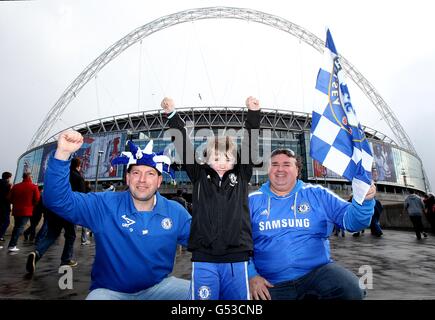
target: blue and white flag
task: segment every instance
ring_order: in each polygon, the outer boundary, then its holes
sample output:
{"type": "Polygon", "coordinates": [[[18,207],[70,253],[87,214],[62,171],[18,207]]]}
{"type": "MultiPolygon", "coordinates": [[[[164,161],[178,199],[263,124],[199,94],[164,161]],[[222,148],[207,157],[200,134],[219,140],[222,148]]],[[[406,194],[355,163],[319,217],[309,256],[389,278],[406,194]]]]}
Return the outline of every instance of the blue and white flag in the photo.
{"type": "Polygon", "coordinates": [[[370,146],[356,116],[355,111],[351,103],[350,96],[338,55],[330,32],[328,29],[324,54],[325,58],[324,65],[320,68],[317,78],[316,91],[320,95],[312,113],[311,139],[310,146],[310,155],[324,166],[338,174],[352,181],[353,197],[358,204],[362,203],[370,187],[372,180],[371,172],[372,168],[373,156],[370,146]]]}

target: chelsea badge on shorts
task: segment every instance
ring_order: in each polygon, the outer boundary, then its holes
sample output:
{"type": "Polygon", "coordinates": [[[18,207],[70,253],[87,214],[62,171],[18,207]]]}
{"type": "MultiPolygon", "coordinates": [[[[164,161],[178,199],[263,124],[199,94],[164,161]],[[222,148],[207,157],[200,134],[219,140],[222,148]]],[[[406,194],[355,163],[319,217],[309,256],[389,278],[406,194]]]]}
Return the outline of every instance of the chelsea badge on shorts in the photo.
{"type": "Polygon", "coordinates": [[[201,300],[206,300],[210,299],[211,293],[211,289],[207,286],[201,286],[198,290],[198,295],[201,300]]]}

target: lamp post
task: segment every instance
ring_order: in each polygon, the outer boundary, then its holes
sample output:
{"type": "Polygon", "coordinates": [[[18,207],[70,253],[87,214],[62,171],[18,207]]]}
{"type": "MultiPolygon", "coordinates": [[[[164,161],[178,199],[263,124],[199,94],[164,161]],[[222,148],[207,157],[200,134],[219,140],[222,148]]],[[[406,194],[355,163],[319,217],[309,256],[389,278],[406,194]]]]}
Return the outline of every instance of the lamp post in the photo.
{"type": "Polygon", "coordinates": [[[403,181],[406,188],[408,186],[407,183],[407,181],[406,172],[404,168],[402,168],[401,173],[403,177],[403,181]]]}
{"type": "Polygon", "coordinates": [[[99,152],[98,150],[97,166],[96,170],[95,185],[95,190],[93,191],[97,192],[98,180],[99,168],[101,155],[105,152],[101,150],[99,152]]]}
{"type": "Polygon", "coordinates": [[[372,171],[372,178],[375,184],[377,183],[378,177],[378,172],[375,164],[373,162],[372,171]]]}

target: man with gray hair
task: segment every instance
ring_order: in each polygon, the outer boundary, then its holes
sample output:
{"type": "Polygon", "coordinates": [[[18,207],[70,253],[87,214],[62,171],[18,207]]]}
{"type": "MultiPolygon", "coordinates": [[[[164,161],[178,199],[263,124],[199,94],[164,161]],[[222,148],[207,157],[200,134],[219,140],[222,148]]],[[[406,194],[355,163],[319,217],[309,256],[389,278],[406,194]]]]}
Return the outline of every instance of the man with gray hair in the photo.
{"type": "Polygon", "coordinates": [[[424,204],[421,198],[415,194],[414,190],[410,189],[409,192],[410,193],[405,200],[404,204],[404,208],[407,212],[413,225],[416,236],[418,240],[421,240],[421,233],[426,239],[427,235],[423,230],[422,219],[422,214],[424,211],[424,204]]]}

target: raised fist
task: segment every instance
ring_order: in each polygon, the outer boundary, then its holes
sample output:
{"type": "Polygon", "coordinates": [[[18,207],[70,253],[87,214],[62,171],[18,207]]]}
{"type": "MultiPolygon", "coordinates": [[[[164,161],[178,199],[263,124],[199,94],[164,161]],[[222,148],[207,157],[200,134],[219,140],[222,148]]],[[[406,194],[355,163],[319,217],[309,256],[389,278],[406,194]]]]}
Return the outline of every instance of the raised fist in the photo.
{"type": "Polygon", "coordinates": [[[255,111],[260,110],[260,106],[259,101],[255,98],[251,96],[249,96],[246,100],[246,106],[247,106],[249,110],[255,111]]]}
{"type": "Polygon", "coordinates": [[[169,114],[173,112],[175,108],[175,105],[173,99],[169,98],[170,97],[166,97],[162,100],[161,105],[162,108],[166,114],[169,114]]]}
{"type": "Polygon", "coordinates": [[[62,132],[59,136],[55,156],[55,158],[61,160],[65,160],[69,159],[70,155],[79,150],[83,143],[83,136],[79,132],[71,130],[62,132]]]}

